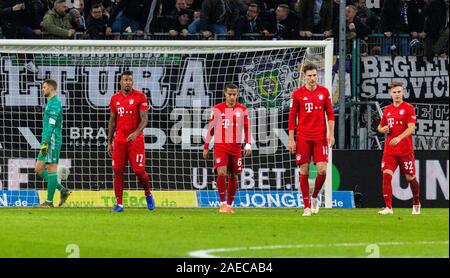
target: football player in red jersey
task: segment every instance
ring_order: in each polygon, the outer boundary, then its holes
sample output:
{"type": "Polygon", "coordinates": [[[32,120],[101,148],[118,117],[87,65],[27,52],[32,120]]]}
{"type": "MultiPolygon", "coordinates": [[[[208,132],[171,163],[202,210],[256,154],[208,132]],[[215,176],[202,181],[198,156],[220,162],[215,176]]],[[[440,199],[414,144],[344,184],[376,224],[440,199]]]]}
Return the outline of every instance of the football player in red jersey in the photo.
{"type": "Polygon", "coordinates": [[[317,197],[325,181],[328,158],[328,149],[334,145],[334,116],[330,94],[327,88],[317,84],[318,74],[316,64],[306,64],[302,70],[304,75],[305,85],[295,90],[291,96],[291,104],[288,127],[289,131],[289,139],[288,148],[292,153],[296,152],[296,163],[300,168],[300,187],[304,203],[304,211],[303,216],[309,216],[313,213],[318,213],[320,205],[317,199],[317,197]],[[309,166],[312,155],[317,168],[318,174],[315,181],[315,185],[310,202],[308,177],[309,175],[309,166]],[[328,139],[327,136],[327,120],[328,122],[328,139]],[[296,140],[293,136],[296,130],[296,140]]]}
{"type": "Polygon", "coordinates": [[[238,92],[238,87],[233,84],[227,84],[224,91],[225,101],[214,106],[212,109],[211,117],[203,151],[203,158],[208,160],[209,152],[209,142],[214,135],[214,168],[217,172],[217,187],[221,204],[219,213],[233,213],[232,206],[237,188],[237,182],[238,174],[242,172],[242,130],[244,130],[245,143],[244,152],[245,156],[251,156],[251,136],[248,111],[245,106],[237,102],[238,92]],[[226,182],[228,176],[228,188],[226,182]]]}
{"type": "Polygon", "coordinates": [[[382,160],[383,184],[382,182],[383,195],[386,207],[378,213],[384,215],[393,214],[392,203],[392,175],[400,165],[401,174],[404,174],[410,186],[413,197],[413,207],[412,214],[420,214],[420,187],[415,176],[415,164],[414,151],[412,139],[412,133],[414,132],[416,123],[416,115],[413,106],[403,100],[404,91],[402,82],[394,80],[391,84],[390,93],[393,103],[384,109],[382,118],[378,127],[378,132],[386,134],[386,138],[382,160]]]}
{"type": "Polygon", "coordinates": [[[110,117],[108,127],[108,140],[107,151],[109,156],[112,157],[112,165],[114,173],[114,189],[117,203],[111,212],[124,212],[122,201],[124,182],[124,171],[126,164],[130,161],[132,170],[136,175],[140,184],[144,189],[148,209],[152,211],[155,207],[154,200],[150,190],[149,176],[145,169],[146,159],[143,130],[147,126],[148,120],[148,106],[146,97],[143,92],[133,89],[133,76],[131,71],[125,71],[121,74],[120,81],[121,90],[117,92],[111,97],[110,104],[110,117]]]}

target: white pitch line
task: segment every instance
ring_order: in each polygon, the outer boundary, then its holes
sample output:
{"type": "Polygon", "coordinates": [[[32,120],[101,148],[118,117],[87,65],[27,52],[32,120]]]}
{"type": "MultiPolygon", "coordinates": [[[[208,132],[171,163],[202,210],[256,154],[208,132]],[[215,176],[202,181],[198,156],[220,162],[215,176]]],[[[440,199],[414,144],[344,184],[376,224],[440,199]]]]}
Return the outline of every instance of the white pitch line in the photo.
{"type": "Polygon", "coordinates": [[[192,251],[187,254],[191,257],[206,258],[221,258],[210,253],[217,253],[232,252],[246,250],[256,250],[279,249],[290,249],[313,248],[340,247],[365,246],[372,244],[381,245],[430,245],[445,244],[449,244],[449,241],[420,241],[416,242],[378,242],[364,243],[346,243],[324,244],[312,244],[290,245],[284,245],[262,246],[255,246],[232,248],[227,248],[211,249],[192,251]]]}

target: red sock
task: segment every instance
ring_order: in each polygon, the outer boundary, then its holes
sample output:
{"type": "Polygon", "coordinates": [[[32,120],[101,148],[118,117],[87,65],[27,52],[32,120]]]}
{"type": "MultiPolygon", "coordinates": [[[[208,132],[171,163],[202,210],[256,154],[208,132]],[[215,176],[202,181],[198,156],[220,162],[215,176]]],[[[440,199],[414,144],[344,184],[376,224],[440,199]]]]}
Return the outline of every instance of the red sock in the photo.
{"type": "Polygon", "coordinates": [[[383,195],[386,207],[388,208],[392,208],[392,175],[385,173],[383,173],[383,195]]]}
{"type": "Polygon", "coordinates": [[[229,178],[228,179],[228,188],[227,203],[230,207],[231,206],[234,200],[236,194],[237,188],[237,178],[233,177],[229,178]]]}
{"type": "Polygon", "coordinates": [[[122,201],[124,184],[124,175],[123,171],[114,171],[114,190],[116,198],[116,201],[118,205],[122,205],[122,201]]]}
{"type": "Polygon", "coordinates": [[[149,176],[147,172],[145,170],[144,172],[140,172],[136,173],[136,175],[138,179],[140,185],[144,188],[145,196],[149,196],[151,194],[150,189],[149,176]]]}
{"type": "Polygon", "coordinates": [[[216,185],[218,190],[219,196],[221,202],[225,202],[226,188],[226,176],[222,176],[218,175],[217,177],[217,181],[216,185]]]}
{"type": "Polygon", "coordinates": [[[413,205],[420,205],[420,186],[417,181],[415,177],[412,181],[409,181],[409,183],[413,196],[413,205]]]}
{"type": "Polygon", "coordinates": [[[324,182],[326,178],[326,174],[323,175],[319,174],[318,174],[315,181],[315,185],[314,190],[312,196],[312,198],[317,198],[318,195],[323,186],[324,182]]]}
{"type": "Polygon", "coordinates": [[[304,175],[300,174],[300,184],[301,192],[303,199],[304,204],[304,208],[310,208],[309,189],[309,181],[308,179],[309,175],[304,175]]]}

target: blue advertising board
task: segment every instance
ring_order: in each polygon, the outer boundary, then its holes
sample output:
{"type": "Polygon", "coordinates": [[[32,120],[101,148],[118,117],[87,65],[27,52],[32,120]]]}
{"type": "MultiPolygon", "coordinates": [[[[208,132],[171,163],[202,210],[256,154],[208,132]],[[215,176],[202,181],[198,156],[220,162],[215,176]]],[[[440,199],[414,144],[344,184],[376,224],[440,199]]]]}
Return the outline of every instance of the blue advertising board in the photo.
{"type": "Polygon", "coordinates": [[[0,207],[27,207],[39,205],[39,198],[38,194],[36,190],[0,190],[0,207]]]}
{"type": "MultiPolygon", "coordinates": [[[[302,197],[300,192],[296,191],[279,191],[273,190],[259,191],[241,190],[236,193],[234,203],[234,207],[247,208],[268,208],[273,207],[296,208],[304,206],[302,197]]],[[[332,195],[332,208],[355,208],[353,191],[335,191],[332,195]]],[[[216,190],[202,190],[197,192],[198,207],[219,207],[220,203],[218,194],[216,190]]]]}

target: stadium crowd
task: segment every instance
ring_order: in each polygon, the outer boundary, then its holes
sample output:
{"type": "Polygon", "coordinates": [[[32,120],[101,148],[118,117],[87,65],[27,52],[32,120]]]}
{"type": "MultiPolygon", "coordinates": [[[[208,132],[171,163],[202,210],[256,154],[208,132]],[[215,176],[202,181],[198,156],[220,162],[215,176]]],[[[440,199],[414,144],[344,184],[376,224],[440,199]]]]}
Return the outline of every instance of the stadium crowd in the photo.
{"type": "MultiPolygon", "coordinates": [[[[38,38],[57,39],[228,39],[310,39],[337,36],[339,28],[339,0],[0,0],[0,13],[2,37],[10,39],[34,39],[38,38]]],[[[347,0],[346,5],[346,36],[349,44],[356,38],[362,39],[362,54],[387,54],[414,55],[420,46],[427,59],[448,53],[448,0],[384,0],[378,13],[366,7],[366,0],[347,0]]]]}

